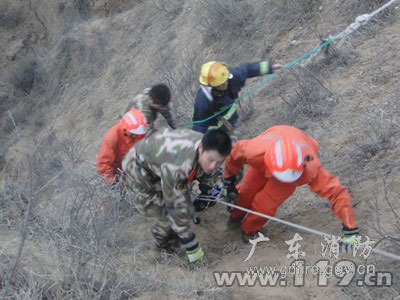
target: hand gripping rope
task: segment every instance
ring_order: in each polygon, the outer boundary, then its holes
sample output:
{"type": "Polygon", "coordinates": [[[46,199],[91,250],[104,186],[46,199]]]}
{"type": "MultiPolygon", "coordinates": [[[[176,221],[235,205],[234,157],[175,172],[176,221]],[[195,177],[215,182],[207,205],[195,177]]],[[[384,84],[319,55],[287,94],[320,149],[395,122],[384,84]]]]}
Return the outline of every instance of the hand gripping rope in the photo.
{"type": "MultiPolygon", "coordinates": [[[[324,237],[331,235],[308,227],[280,219],[276,217],[271,216],[248,209],[229,203],[225,201],[221,200],[221,195],[215,196],[217,197],[211,196],[202,196],[196,199],[205,201],[209,201],[219,203],[232,208],[238,209],[245,212],[250,213],[269,220],[284,224],[290,227],[296,228],[304,231],[310,233],[324,237]]],[[[377,248],[372,248],[372,252],[396,260],[400,261],[400,255],[393,254],[377,248]]]]}
{"type": "MultiPolygon", "coordinates": [[[[399,0],[391,0],[376,10],[369,14],[364,14],[357,17],[354,22],[350,24],[347,28],[338,34],[321,43],[321,44],[297,58],[292,61],[283,67],[284,70],[288,70],[301,61],[307,59],[301,66],[307,65],[318,52],[322,49],[327,46],[331,43],[336,40],[341,40],[338,45],[338,48],[340,48],[348,36],[362,26],[366,25],[368,22],[380,12],[399,0]]],[[[202,123],[214,118],[219,115],[226,111],[233,105],[239,102],[244,98],[251,95],[257,90],[268,83],[271,80],[277,76],[276,72],[268,76],[263,80],[250,89],[239,97],[231,104],[226,106],[222,109],[216,113],[209,117],[203,120],[182,123],[176,126],[188,126],[194,124],[202,123]]]]}

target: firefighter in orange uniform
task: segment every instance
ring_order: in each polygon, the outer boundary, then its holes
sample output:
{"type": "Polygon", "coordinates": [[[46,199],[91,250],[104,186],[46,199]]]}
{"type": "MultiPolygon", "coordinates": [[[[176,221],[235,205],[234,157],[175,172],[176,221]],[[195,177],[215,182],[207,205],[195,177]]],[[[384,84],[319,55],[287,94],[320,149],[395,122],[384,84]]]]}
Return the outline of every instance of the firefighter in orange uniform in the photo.
{"type": "MultiPolygon", "coordinates": [[[[230,200],[234,200],[235,196],[239,198],[236,204],[242,207],[256,211],[274,217],[279,206],[294,193],[296,187],[306,184],[310,185],[310,189],[321,197],[330,199],[332,210],[342,222],[344,236],[343,241],[347,248],[355,244],[359,231],[356,225],[353,211],[351,198],[346,188],[340,184],[338,178],[330,174],[322,165],[318,158],[319,143],[301,130],[293,127],[281,125],[272,127],[254,138],[241,140],[234,145],[231,153],[226,161],[224,175],[225,190],[230,200]],[[245,164],[249,165],[238,188],[239,193],[236,189],[236,175],[245,164]]],[[[266,219],[252,214],[246,216],[245,212],[235,209],[230,216],[228,224],[237,224],[241,222],[244,242],[248,242],[263,226],[267,221],[266,219]]]]}
{"type": "Polygon", "coordinates": [[[106,183],[111,186],[117,183],[121,175],[120,170],[122,170],[121,164],[124,157],[133,145],[143,138],[147,132],[149,127],[147,121],[142,112],[136,109],[131,109],[121,118],[120,122],[109,129],[101,145],[99,153],[97,157],[97,169],[99,173],[101,173],[106,183]]]}

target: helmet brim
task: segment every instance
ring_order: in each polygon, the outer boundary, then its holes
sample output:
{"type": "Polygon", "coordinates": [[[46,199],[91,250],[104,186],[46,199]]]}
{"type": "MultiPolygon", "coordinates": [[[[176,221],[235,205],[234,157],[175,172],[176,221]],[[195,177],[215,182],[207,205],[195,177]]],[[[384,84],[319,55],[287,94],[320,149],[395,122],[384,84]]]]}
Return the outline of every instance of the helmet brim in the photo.
{"type": "Polygon", "coordinates": [[[140,127],[130,130],[127,131],[131,133],[133,134],[140,135],[146,134],[146,133],[148,129],[148,128],[142,125],[138,126],[140,127]]]}
{"type": "Polygon", "coordinates": [[[300,178],[302,176],[303,172],[304,171],[295,171],[290,169],[282,172],[280,172],[274,171],[273,174],[274,177],[278,180],[285,183],[290,183],[294,182],[300,178]]]}

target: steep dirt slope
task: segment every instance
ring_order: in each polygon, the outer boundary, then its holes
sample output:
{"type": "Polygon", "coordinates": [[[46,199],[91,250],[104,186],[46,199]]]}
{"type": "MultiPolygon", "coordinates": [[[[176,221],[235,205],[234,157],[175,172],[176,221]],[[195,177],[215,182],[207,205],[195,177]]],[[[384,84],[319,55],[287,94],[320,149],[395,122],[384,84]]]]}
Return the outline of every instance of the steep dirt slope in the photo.
{"type": "MultiPolygon", "coordinates": [[[[252,247],[241,242],[240,229],[227,229],[225,208],[217,206],[201,214],[202,224],[194,228],[209,259],[208,266],[191,270],[186,266],[184,254],[172,255],[160,254],[153,248],[148,223],[125,202],[110,216],[103,216],[98,204],[105,193],[94,170],[95,157],[104,134],[117,121],[130,99],[143,88],[161,81],[168,83],[174,92],[173,111],[179,122],[191,120],[193,95],[198,87],[197,78],[201,63],[210,60],[223,60],[230,65],[270,58],[285,65],[320,43],[319,35],[325,38],[341,31],[359,15],[374,10],[386,1],[279,1],[157,1],[31,1],[3,1],[0,25],[1,55],[0,112],[2,133],[0,150],[1,186],[0,287],[4,284],[17,253],[19,232],[30,195],[35,202],[28,224],[28,238],[13,281],[14,297],[26,294],[38,299],[54,298],[157,299],[241,299],[245,298],[302,299],[318,298],[391,299],[400,293],[398,262],[373,256],[367,263],[373,263],[382,271],[391,271],[394,275],[393,287],[357,287],[355,281],[348,287],[337,287],[338,279],[332,279],[327,287],[316,287],[316,275],[306,275],[304,287],[296,287],[290,277],[286,287],[241,287],[236,283],[231,287],[217,288],[212,273],[216,271],[246,271],[247,266],[289,266],[287,241],[297,232],[303,236],[302,246],[308,266],[321,259],[321,238],[271,222],[262,231],[271,241],[258,244],[253,259],[243,262],[252,247]]],[[[303,129],[321,142],[321,161],[348,186],[354,200],[356,217],[363,234],[379,241],[383,236],[398,238],[399,222],[399,139],[400,5],[395,6],[358,31],[339,50],[334,44],[305,68],[296,67],[280,75],[242,101],[240,131],[241,138],[249,138],[276,124],[289,124],[303,129]]],[[[279,210],[278,217],[325,232],[341,235],[341,224],[332,213],[326,200],[320,199],[302,187],[279,210]]],[[[399,254],[398,245],[386,239],[378,246],[399,254]]],[[[248,81],[247,90],[263,80],[256,78],[248,81]]],[[[357,264],[366,263],[357,257],[357,264]]]]}

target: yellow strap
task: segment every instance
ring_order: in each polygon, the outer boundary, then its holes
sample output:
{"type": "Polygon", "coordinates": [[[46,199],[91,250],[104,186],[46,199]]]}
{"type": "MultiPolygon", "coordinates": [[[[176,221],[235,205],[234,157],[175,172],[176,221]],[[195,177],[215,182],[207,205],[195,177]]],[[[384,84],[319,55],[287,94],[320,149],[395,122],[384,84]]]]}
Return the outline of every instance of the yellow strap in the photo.
{"type": "Polygon", "coordinates": [[[223,117],[225,120],[229,120],[232,116],[237,110],[237,103],[235,102],[223,116],[223,117]]]}
{"type": "Polygon", "coordinates": [[[261,62],[259,66],[260,70],[260,75],[264,75],[269,73],[270,72],[269,67],[269,62],[267,61],[263,61],[265,62],[261,62]]]}
{"type": "Polygon", "coordinates": [[[223,115],[218,117],[218,121],[217,125],[213,126],[209,126],[209,129],[217,129],[223,126],[224,124],[226,128],[227,126],[228,131],[231,131],[233,128],[232,124],[228,121],[237,110],[237,104],[236,102],[232,104],[232,105],[227,112],[223,115]]]}
{"type": "Polygon", "coordinates": [[[187,255],[188,255],[189,262],[191,263],[195,262],[200,259],[204,257],[204,253],[201,247],[199,247],[196,251],[192,253],[188,253],[187,255]]]}

